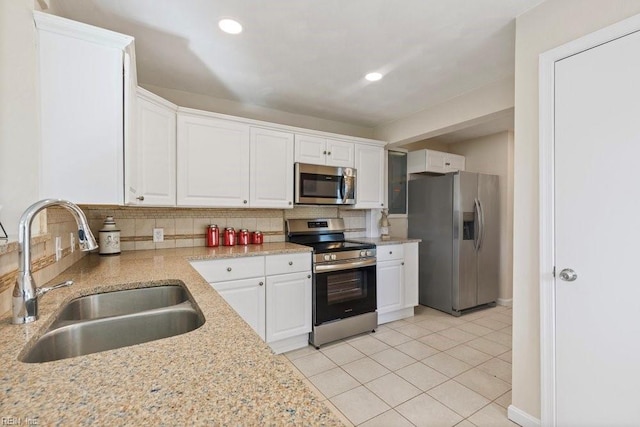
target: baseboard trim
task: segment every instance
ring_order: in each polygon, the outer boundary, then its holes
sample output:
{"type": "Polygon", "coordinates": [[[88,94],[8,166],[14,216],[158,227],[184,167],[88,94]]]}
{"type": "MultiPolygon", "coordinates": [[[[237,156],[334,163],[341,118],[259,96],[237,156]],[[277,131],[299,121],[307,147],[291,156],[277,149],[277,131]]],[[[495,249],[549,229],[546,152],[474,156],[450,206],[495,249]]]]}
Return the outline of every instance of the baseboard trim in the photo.
{"type": "Polygon", "coordinates": [[[507,414],[509,419],[523,427],[541,427],[541,421],[527,413],[512,405],[511,404],[508,408],[507,414]]]}
{"type": "Polygon", "coordinates": [[[498,298],[497,300],[497,304],[502,306],[511,307],[513,306],[513,299],[508,299],[498,298]]]}

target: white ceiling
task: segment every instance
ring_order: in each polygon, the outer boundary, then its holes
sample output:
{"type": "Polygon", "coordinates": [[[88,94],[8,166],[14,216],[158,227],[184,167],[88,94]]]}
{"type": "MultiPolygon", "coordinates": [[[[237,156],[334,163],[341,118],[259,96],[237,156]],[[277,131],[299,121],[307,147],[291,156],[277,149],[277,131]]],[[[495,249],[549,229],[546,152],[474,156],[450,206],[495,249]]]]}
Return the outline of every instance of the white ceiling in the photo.
{"type": "Polygon", "coordinates": [[[65,17],[135,36],[139,83],[208,95],[219,98],[368,127],[374,127],[406,116],[474,89],[514,74],[514,18],[543,0],[173,0],[50,0],[51,10],[65,17]],[[244,32],[235,36],[222,33],[216,23],[222,17],[232,17],[243,24],[244,32]],[[381,71],[385,76],[382,81],[371,83],[362,78],[370,71],[381,71]]]}

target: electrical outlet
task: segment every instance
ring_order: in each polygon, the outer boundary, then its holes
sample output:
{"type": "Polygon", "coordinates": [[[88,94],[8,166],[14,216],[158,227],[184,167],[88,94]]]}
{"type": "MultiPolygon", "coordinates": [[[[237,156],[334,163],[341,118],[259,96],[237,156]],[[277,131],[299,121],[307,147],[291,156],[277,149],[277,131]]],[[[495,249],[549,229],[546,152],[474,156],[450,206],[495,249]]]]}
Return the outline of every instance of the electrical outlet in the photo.
{"type": "Polygon", "coordinates": [[[154,228],[153,231],[153,242],[163,242],[164,240],[164,232],[163,228],[154,228]]]}
{"type": "Polygon", "coordinates": [[[55,239],[55,258],[56,262],[60,260],[62,256],[62,241],[60,236],[57,236],[55,239]]]}
{"type": "Polygon", "coordinates": [[[70,235],[70,250],[72,254],[75,250],[75,236],[74,232],[71,232],[70,235]]]}

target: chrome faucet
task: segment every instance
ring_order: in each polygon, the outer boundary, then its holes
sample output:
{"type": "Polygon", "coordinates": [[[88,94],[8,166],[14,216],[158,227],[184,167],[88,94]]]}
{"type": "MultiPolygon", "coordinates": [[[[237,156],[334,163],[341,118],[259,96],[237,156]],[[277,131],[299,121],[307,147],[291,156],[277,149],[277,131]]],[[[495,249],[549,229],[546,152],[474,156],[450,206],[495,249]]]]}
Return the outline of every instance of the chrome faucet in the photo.
{"type": "Polygon", "coordinates": [[[29,323],[38,319],[38,297],[54,289],[72,285],[73,281],[67,281],[53,287],[37,288],[31,273],[31,225],[34,217],[43,209],[54,206],[60,206],[67,209],[74,217],[78,226],[78,238],[80,249],[84,251],[90,251],[98,247],[94,237],[91,232],[85,215],[78,206],[66,200],[52,199],[46,199],[35,203],[25,210],[20,220],[19,227],[19,269],[13,293],[12,305],[13,311],[12,324],[19,324],[29,323]]]}

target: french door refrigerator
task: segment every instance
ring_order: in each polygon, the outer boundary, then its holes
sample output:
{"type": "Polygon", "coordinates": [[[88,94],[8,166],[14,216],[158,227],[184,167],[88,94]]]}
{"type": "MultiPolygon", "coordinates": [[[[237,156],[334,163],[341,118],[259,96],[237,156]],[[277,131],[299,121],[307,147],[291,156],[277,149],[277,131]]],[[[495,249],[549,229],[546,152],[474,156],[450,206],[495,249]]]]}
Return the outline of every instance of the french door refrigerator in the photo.
{"type": "Polygon", "coordinates": [[[498,296],[499,272],[499,211],[498,176],[466,172],[457,172],[438,176],[425,176],[409,181],[408,235],[413,238],[420,238],[419,249],[419,303],[457,316],[470,309],[487,304],[495,304],[498,296]]]}

